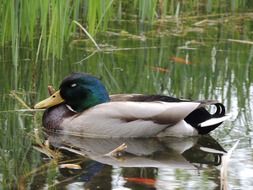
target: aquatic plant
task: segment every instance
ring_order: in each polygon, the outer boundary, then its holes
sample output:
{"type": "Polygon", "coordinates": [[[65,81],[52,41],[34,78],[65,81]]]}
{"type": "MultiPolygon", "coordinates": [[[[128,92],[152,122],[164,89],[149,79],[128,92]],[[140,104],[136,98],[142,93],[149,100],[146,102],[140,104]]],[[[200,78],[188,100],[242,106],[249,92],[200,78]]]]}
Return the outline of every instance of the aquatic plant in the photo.
{"type": "Polygon", "coordinates": [[[83,35],[73,21],[77,21],[94,37],[98,32],[107,30],[111,21],[115,21],[119,22],[123,19],[135,18],[140,22],[148,22],[151,24],[161,19],[166,19],[166,16],[190,16],[205,12],[206,13],[218,14],[225,13],[229,10],[236,11],[243,7],[247,7],[250,2],[238,0],[229,1],[209,1],[205,3],[199,0],[183,2],[174,0],[134,0],[126,1],[102,0],[98,1],[86,0],[68,0],[64,1],[52,0],[40,0],[36,1],[24,0],[8,0],[10,1],[0,0],[0,42],[2,46],[6,46],[11,45],[13,49],[13,64],[17,66],[18,48],[21,46],[27,46],[32,49],[37,49],[37,56],[42,55],[44,59],[48,59],[51,54],[58,58],[62,58],[63,49],[67,42],[72,39],[76,39],[83,35]]]}

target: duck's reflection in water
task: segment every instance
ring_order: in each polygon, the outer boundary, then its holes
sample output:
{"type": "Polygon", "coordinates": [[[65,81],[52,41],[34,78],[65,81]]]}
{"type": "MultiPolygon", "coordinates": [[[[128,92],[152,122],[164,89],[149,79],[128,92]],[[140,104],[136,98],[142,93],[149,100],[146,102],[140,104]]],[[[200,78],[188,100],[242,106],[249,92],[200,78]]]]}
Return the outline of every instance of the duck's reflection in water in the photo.
{"type": "Polygon", "coordinates": [[[163,170],[167,168],[172,169],[200,170],[206,167],[214,167],[221,164],[221,157],[226,151],[210,136],[203,136],[187,138],[157,138],[131,139],[127,138],[115,139],[96,139],[77,137],[66,135],[62,135],[51,134],[48,138],[51,145],[65,153],[65,161],[76,156],[84,158],[79,163],[81,169],[77,170],[69,168],[62,168],[59,166],[61,174],[66,177],[72,177],[69,181],[69,185],[78,183],[95,186],[97,185],[109,188],[113,183],[116,171],[118,178],[116,181],[124,183],[124,186],[128,186],[133,183],[137,185],[144,185],[150,187],[154,187],[159,170],[163,170]],[[109,155],[107,154],[124,143],[127,145],[127,148],[116,155],[109,155]]]}

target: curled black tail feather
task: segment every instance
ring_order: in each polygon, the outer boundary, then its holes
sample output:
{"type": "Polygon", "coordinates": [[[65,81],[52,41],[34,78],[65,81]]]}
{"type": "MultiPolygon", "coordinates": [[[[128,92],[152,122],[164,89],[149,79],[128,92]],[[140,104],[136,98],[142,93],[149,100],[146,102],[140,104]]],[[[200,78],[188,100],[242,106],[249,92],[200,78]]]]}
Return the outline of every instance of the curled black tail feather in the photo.
{"type": "Polygon", "coordinates": [[[225,106],[224,105],[220,103],[217,103],[213,105],[217,106],[216,107],[216,111],[213,115],[212,113],[213,118],[218,118],[224,116],[225,116],[225,106]]]}
{"type": "Polygon", "coordinates": [[[224,116],[225,116],[225,108],[223,104],[219,103],[216,103],[212,105],[215,105],[216,107],[216,111],[214,114],[210,114],[204,107],[201,107],[195,110],[188,115],[185,119],[185,121],[193,127],[198,130],[198,133],[203,135],[208,133],[213,130],[217,128],[222,122],[216,123],[212,125],[203,127],[200,126],[200,124],[213,118],[220,118],[224,116]]]}

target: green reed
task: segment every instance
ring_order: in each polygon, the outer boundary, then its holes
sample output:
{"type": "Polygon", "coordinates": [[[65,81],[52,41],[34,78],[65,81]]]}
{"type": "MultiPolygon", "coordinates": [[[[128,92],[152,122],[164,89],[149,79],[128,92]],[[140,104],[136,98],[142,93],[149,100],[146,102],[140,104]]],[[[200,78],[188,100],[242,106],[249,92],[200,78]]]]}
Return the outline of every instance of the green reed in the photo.
{"type": "MultiPolygon", "coordinates": [[[[249,5],[249,1],[234,0],[230,1],[208,1],[205,3],[199,0],[194,0],[185,2],[174,0],[132,0],[128,1],[102,0],[98,1],[86,0],[78,0],[74,1],[70,0],[63,1],[55,0],[40,0],[36,1],[24,0],[8,0],[10,1],[0,0],[0,35],[1,45],[4,46],[11,44],[13,51],[17,51],[14,47],[25,46],[34,49],[38,49],[38,40],[40,44],[38,51],[46,60],[51,55],[61,58],[64,47],[70,40],[80,38],[80,29],[73,24],[74,19],[82,24],[93,37],[98,33],[107,29],[111,21],[129,18],[129,16],[137,16],[137,20],[141,22],[147,21],[151,24],[161,18],[165,19],[168,16],[174,15],[181,16],[197,15],[203,13],[225,13],[231,11],[236,11],[249,5]]],[[[13,52],[16,58],[12,61],[17,66],[17,61],[18,53],[13,52]]]]}

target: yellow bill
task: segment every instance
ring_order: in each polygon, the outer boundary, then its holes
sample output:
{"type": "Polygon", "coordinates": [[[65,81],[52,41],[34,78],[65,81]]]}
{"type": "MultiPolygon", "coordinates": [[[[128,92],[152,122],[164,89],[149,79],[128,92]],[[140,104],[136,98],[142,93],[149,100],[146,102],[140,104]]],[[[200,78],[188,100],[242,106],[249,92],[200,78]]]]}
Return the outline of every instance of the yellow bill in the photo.
{"type": "Polygon", "coordinates": [[[65,100],[63,99],[62,98],[60,94],[60,91],[57,91],[48,98],[38,103],[34,106],[35,109],[39,109],[53,107],[51,106],[57,105],[63,102],[65,100]]]}

